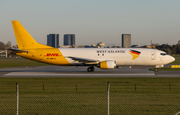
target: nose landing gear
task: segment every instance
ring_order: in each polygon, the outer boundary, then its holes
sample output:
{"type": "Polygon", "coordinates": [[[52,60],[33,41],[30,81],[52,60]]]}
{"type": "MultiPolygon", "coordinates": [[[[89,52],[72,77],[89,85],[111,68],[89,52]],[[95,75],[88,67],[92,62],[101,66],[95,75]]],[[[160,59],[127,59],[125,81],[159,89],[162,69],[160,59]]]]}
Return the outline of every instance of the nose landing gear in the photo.
{"type": "Polygon", "coordinates": [[[155,68],[155,72],[158,72],[158,68],[155,68]]]}

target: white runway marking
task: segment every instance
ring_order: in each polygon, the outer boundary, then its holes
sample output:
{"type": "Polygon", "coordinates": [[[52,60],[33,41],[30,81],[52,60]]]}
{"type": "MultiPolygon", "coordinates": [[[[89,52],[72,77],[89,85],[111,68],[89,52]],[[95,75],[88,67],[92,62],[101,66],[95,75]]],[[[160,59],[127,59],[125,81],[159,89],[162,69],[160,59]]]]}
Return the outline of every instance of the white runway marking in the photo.
{"type": "Polygon", "coordinates": [[[165,74],[160,74],[162,75],[156,75],[158,78],[158,76],[161,77],[171,77],[171,76],[175,77],[175,76],[179,77],[180,75],[176,74],[169,75],[165,74]]]}
{"type": "Polygon", "coordinates": [[[104,77],[108,77],[123,76],[155,76],[155,74],[153,73],[129,73],[125,74],[127,73],[119,74],[108,74],[98,73],[100,74],[95,73],[91,73],[83,74],[85,73],[79,74],[80,73],[75,74],[77,73],[71,74],[66,73],[68,74],[61,73],[49,72],[10,72],[12,73],[8,73],[3,75],[5,77],[12,76],[19,77],[17,76],[21,77],[24,76],[24,77],[28,76],[26,77],[35,76],[39,77],[37,76],[41,76],[52,77],[50,76],[54,77],[53,76],[65,77],[69,76],[76,77],[80,76],[79,77],[85,76],[83,77],[92,77],[97,76],[97,77],[99,76],[104,77]]]}

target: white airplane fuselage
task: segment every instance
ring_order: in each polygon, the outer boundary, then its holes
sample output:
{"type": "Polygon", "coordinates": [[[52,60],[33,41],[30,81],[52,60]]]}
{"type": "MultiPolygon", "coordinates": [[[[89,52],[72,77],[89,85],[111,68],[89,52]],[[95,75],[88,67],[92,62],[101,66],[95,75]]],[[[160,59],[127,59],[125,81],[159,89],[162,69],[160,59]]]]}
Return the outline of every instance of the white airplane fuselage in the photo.
{"type": "MultiPolygon", "coordinates": [[[[123,65],[156,65],[164,65],[174,61],[174,57],[171,56],[162,51],[154,49],[140,48],[59,48],[60,52],[64,55],[64,57],[72,56],[70,57],[77,57],[91,59],[95,60],[99,60],[99,62],[107,60],[112,60],[116,61],[116,65],[118,66],[123,65]],[[133,50],[141,52],[137,58],[133,60],[133,56],[129,53],[132,49],[133,50]]],[[[69,63],[73,65],[76,64],[80,64],[81,66],[81,63],[73,60],[70,58],[66,58],[69,63]]]]}

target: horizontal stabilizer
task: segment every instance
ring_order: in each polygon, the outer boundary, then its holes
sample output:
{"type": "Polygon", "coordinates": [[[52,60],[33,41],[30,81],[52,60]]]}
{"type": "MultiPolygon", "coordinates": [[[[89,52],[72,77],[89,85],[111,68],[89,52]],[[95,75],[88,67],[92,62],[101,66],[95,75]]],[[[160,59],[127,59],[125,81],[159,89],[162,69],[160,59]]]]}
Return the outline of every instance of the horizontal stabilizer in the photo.
{"type": "Polygon", "coordinates": [[[30,52],[27,50],[22,50],[15,48],[16,49],[11,48],[7,50],[11,50],[17,52],[30,52]]]}

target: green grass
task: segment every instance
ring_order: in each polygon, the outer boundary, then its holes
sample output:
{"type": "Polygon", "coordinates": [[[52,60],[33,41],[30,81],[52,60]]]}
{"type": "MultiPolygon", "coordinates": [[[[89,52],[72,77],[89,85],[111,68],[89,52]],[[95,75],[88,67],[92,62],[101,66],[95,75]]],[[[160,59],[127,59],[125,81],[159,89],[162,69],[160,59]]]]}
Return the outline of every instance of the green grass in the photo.
{"type": "Polygon", "coordinates": [[[16,106],[16,89],[15,85],[18,81],[20,92],[20,114],[84,114],[95,114],[97,115],[102,114],[106,114],[106,110],[107,106],[106,104],[107,98],[107,82],[110,82],[110,114],[145,114],[149,115],[170,114],[174,114],[179,111],[180,103],[180,78],[54,78],[48,77],[50,78],[0,78],[0,106],[1,104],[0,114],[15,114],[16,106]]]}
{"type": "Polygon", "coordinates": [[[180,55],[171,55],[176,58],[180,58],[180,55]]]}
{"type": "Polygon", "coordinates": [[[16,58],[18,59],[14,58],[10,59],[12,58],[0,58],[0,68],[7,68],[11,67],[26,66],[38,66],[49,65],[47,64],[35,61],[28,60],[23,58],[16,58]]]}
{"type": "MultiPolygon", "coordinates": [[[[0,114],[16,114],[16,89],[15,85],[18,81],[20,92],[20,114],[63,114],[71,114],[69,115],[78,114],[95,114],[97,115],[102,114],[106,114],[107,88],[107,82],[110,82],[110,114],[119,114],[123,115],[130,114],[137,114],[156,115],[163,114],[165,115],[170,114],[174,114],[178,112],[180,108],[180,78],[53,78],[52,79],[50,75],[49,78],[0,78],[0,114]]],[[[19,66],[34,66],[49,65],[41,63],[24,59],[0,59],[0,68],[14,67],[19,66]]],[[[178,64],[180,60],[180,56],[174,56],[176,59],[176,61],[172,63],[178,64]]],[[[161,68],[165,69],[169,71],[169,68],[161,68]]]]}
{"type": "Polygon", "coordinates": [[[173,64],[176,65],[180,64],[180,55],[172,55],[175,59],[175,61],[169,64],[173,64]]]}

